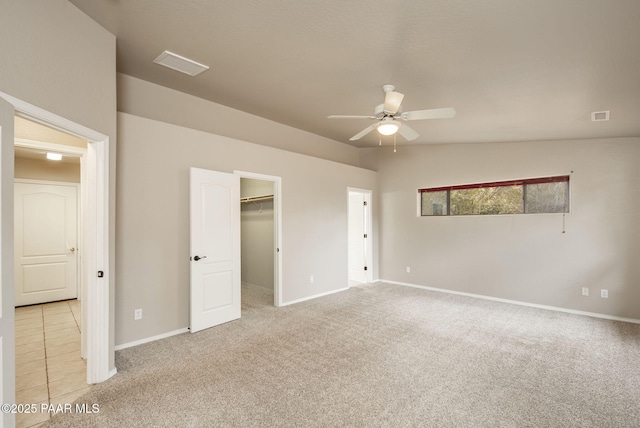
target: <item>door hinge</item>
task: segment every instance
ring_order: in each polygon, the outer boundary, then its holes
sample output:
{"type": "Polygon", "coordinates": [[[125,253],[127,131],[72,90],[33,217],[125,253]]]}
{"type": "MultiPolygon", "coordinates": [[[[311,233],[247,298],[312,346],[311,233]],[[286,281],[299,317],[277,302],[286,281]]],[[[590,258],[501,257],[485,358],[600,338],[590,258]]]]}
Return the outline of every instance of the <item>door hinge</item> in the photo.
{"type": "Polygon", "coordinates": [[[366,272],[368,270],[367,266],[365,266],[364,269],[366,272]]]}
{"type": "Polygon", "coordinates": [[[367,201],[364,201],[363,204],[365,206],[367,206],[367,201]]]}
{"type": "Polygon", "coordinates": [[[104,272],[102,271],[98,271],[97,274],[98,278],[103,278],[104,276],[104,272]]]}
{"type": "Polygon", "coordinates": [[[364,234],[364,238],[367,238],[369,236],[366,234],[364,234]]]}

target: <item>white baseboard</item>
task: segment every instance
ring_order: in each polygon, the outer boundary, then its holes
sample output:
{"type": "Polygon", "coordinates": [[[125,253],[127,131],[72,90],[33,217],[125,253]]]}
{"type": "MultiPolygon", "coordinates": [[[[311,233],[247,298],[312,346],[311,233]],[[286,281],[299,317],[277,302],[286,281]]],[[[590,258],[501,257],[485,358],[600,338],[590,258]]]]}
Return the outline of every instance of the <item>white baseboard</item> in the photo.
{"type": "Polygon", "coordinates": [[[176,335],[189,332],[189,328],[183,328],[166,333],[151,337],[131,342],[115,346],[115,351],[117,351],[147,343],[166,338],[176,335]]]}
{"type": "MultiPolygon", "coordinates": [[[[139,340],[115,346],[115,351],[117,351],[147,343],[180,334],[189,332],[188,328],[181,329],[159,335],[139,340]]],[[[281,306],[286,306],[321,297],[339,292],[348,290],[349,287],[340,289],[334,290],[295,300],[286,302],[284,302],[281,306]]]]}
{"type": "Polygon", "coordinates": [[[110,378],[117,374],[117,368],[115,368],[110,371],[109,370],[108,378],[110,378]]]}
{"type": "Polygon", "coordinates": [[[554,311],[586,316],[610,320],[625,322],[629,323],[640,324],[640,320],[638,319],[620,317],[597,313],[576,310],[559,307],[536,304],[513,300],[493,297],[484,295],[469,293],[414,284],[383,279],[379,279],[378,281],[392,284],[417,288],[438,292],[446,293],[487,300],[535,308],[554,311]]]}
{"type": "Polygon", "coordinates": [[[349,287],[339,289],[326,292],[306,297],[286,302],[284,302],[279,306],[286,306],[298,303],[329,295],[340,292],[345,291],[349,289],[349,287]]]}

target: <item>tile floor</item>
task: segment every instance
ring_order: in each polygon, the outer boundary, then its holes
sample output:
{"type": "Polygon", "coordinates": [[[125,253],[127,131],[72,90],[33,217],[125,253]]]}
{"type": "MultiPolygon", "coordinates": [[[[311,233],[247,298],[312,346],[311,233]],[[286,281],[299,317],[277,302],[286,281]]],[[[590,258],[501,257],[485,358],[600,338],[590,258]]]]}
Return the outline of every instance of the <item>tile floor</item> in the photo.
{"type": "MultiPolygon", "coordinates": [[[[76,300],[64,301],[17,308],[15,312],[16,336],[16,404],[36,404],[39,410],[43,403],[56,405],[62,403],[71,403],[88,391],[91,386],[86,383],[86,362],[80,357],[80,328],[81,324],[80,311],[80,303],[76,300]]],[[[16,414],[16,427],[28,427],[37,426],[49,419],[49,413],[16,414]]]]}

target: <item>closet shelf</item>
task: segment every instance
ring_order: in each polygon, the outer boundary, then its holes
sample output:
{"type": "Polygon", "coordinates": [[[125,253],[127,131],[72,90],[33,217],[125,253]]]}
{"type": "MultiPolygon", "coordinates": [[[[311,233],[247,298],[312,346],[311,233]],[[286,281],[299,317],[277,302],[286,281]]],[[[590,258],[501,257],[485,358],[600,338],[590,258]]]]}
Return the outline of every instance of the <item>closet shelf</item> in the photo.
{"type": "Polygon", "coordinates": [[[241,203],[255,202],[269,200],[273,199],[274,195],[262,195],[264,196],[246,197],[240,199],[241,203]]]}

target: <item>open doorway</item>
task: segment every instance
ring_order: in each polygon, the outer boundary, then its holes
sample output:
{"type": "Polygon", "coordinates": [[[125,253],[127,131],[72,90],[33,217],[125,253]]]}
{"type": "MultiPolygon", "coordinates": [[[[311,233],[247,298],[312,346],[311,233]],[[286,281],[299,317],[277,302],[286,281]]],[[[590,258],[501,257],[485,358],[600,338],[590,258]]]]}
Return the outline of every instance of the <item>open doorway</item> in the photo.
{"type": "Polygon", "coordinates": [[[44,399],[50,402],[78,397],[88,391],[86,355],[82,348],[82,294],[80,269],[83,250],[81,232],[83,228],[81,186],[81,161],[86,152],[88,141],[21,117],[15,117],[14,124],[14,244],[14,273],[16,360],[16,395],[20,402],[39,403],[44,399]]]}
{"type": "Polygon", "coordinates": [[[348,188],[348,278],[349,286],[372,282],[372,254],[371,201],[372,192],[368,190],[352,188],[348,188]]]}
{"type": "Polygon", "coordinates": [[[241,196],[241,261],[242,301],[243,305],[270,305],[281,306],[280,255],[280,177],[236,171],[235,174],[240,176],[241,196]]]}
{"type": "MultiPolygon", "coordinates": [[[[5,140],[14,142],[13,120],[15,115],[85,139],[88,143],[86,151],[84,166],[81,170],[83,189],[81,196],[85,208],[81,246],[84,250],[81,266],[82,320],[84,335],[82,348],[87,358],[86,383],[99,383],[115,375],[114,360],[110,314],[110,290],[109,280],[111,272],[110,219],[112,214],[110,192],[109,137],[105,135],[4,93],[0,93],[0,126],[3,141],[1,178],[2,188],[2,219],[13,219],[14,144],[6,144],[5,140]]],[[[2,269],[3,281],[3,307],[2,326],[14,326],[15,315],[14,304],[14,275],[13,220],[10,225],[3,221],[3,231],[12,233],[3,233],[2,248],[2,259],[10,269],[2,269]]],[[[8,380],[15,378],[15,365],[3,365],[2,376],[4,397],[13,399],[15,395],[15,382],[8,380]]],[[[7,344],[2,346],[2,360],[15,361],[15,335],[7,334],[7,344]]]]}

